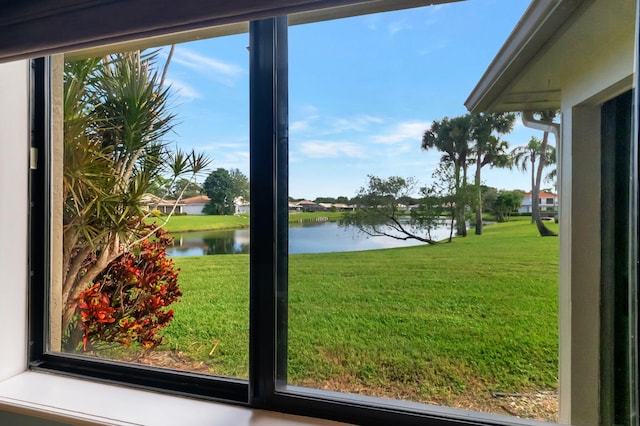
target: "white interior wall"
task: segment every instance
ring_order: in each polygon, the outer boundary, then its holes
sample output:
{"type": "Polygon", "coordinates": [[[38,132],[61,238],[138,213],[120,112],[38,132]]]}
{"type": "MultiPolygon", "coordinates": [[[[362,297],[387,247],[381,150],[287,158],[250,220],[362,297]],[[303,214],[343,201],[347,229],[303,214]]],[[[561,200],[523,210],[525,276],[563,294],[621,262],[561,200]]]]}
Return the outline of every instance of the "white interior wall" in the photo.
{"type": "Polygon", "coordinates": [[[4,237],[0,248],[0,316],[0,381],[11,377],[25,370],[27,361],[27,278],[28,192],[29,90],[28,84],[29,62],[21,61],[0,65],[0,195],[0,234],[4,237]]]}

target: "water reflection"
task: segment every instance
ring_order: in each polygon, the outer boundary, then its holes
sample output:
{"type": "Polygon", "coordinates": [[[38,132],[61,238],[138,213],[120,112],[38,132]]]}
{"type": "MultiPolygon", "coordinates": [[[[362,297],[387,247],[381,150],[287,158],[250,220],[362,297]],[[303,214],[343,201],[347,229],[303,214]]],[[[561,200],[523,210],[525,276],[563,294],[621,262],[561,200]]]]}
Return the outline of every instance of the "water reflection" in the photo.
{"type": "Polygon", "coordinates": [[[205,255],[228,254],[249,254],[249,230],[239,230],[237,231],[219,231],[219,234],[214,235],[206,234],[204,235],[202,240],[207,247],[205,255]]]}
{"type": "MultiPolygon", "coordinates": [[[[425,244],[418,241],[412,240],[403,241],[388,237],[369,237],[361,233],[354,227],[341,227],[335,222],[312,222],[300,224],[291,224],[289,228],[289,254],[310,253],[343,252],[413,246],[425,244]]],[[[228,254],[249,254],[249,229],[235,230],[193,232],[174,234],[174,247],[168,249],[167,254],[171,257],[228,254]]],[[[434,239],[444,239],[448,237],[448,229],[446,225],[439,229],[431,232],[434,239]]]]}

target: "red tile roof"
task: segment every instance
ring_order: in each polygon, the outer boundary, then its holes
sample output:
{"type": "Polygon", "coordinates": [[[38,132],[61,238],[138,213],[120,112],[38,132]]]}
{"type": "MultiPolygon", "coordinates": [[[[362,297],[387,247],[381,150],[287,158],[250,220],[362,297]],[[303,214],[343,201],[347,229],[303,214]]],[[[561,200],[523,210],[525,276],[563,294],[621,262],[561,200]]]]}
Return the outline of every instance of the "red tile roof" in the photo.
{"type": "Polygon", "coordinates": [[[204,195],[198,195],[200,196],[196,196],[188,198],[182,199],[181,202],[186,205],[195,204],[205,204],[209,203],[210,199],[208,196],[204,195]]]}
{"type": "MultiPolygon", "coordinates": [[[[538,198],[554,198],[558,196],[556,194],[544,192],[540,191],[539,194],[538,198]]],[[[532,193],[530,192],[529,192],[524,195],[524,198],[531,198],[532,193]]]]}

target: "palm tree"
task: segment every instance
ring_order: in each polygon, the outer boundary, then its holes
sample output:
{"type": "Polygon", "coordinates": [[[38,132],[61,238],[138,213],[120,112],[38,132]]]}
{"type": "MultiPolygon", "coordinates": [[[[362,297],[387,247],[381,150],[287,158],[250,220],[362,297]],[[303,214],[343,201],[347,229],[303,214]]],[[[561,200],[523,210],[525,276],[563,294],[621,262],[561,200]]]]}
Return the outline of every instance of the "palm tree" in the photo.
{"type": "MultiPolygon", "coordinates": [[[[78,295],[118,256],[133,249],[143,240],[150,237],[156,231],[145,226],[141,198],[150,189],[157,177],[164,173],[170,173],[174,180],[185,175],[195,176],[208,164],[208,159],[193,152],[186,154],[180,151],[170,152],[162,139],[171,129],[175,117],[169,110],[170,88],[163,87],[168,60],[161,76],[157,70],[157,53],[146,54],[137,51],[69,63],[65,64],[64,95],[63,258],[63,330],[69,330],[75,312],[78,295]]],[[[73,349],[73,338],[66,349],[73,349]]]]}
{"type": "Polygon", "coordinates": [[[505,134],[512,131],[515,119],[515,115],[511,113],[480,113],[472,115],[472,136],[475,141],[475,145],[473,149],[475,156],[474,162],[476,166],[474,185],[476,194],[475,225],[475,234],[482,235],[482,203],[481,172],[482,168],[488,165],[491,167],[507,167],[509,164],[509,157],[507,152],[508,146],[508,142],[500,140],[495,134],[505,134]]]}
{"type": "MultiPolygon", "coordinates": [[[[535,195],[537,163],[541,160],[542,142],[533,135],[527,145],[520,146],[516,147],[511,151],[510,155],[512,163],[519,169],[524,172],[530,169],[531,173],[531,185],[532,203],[535,195]]],[[[544,157],[544,164],[555,164],[555,147],[547,145],[546,154],[544,157]]],[[[535,217],[532,211],[532,216],[531,223],[535,223],[535,217]]]]}
{"type": "Polygon", "coordinates": [[[466,230],[464,213],[467,202],[467,178],[468,158],[471,153],[470,143],[472,139],[471,130],[471,115],[455,117],[450,119],[446,117],[440,121],[434,121],[431,127],[424,132],[421,149],[426,150],[434,148],[443,153],[441,162],[452,164],[454,173],[455,201],[455,216],[457,235],[466,237],[466,230]]]}
{"type": "MultiPolygon", "coordinates": [[[[545,226],[540,217],[539,206],[539,198],[538,196],[542,179],[542,174],[543,170],[546,165],[549,158],[549,150],[548,139],[549,133],[544,131],[542,141],[540,147],[540,153],[536,175],[535,184],[532,195],[532,216],[534,219],[538,230],[541,236],[558,236],[558,234],[552,231],[545,226]]],[[[549,110],[540,112],[540,121],[550,123],[552,123],[557,113],[555,110],[549,110]]]]}

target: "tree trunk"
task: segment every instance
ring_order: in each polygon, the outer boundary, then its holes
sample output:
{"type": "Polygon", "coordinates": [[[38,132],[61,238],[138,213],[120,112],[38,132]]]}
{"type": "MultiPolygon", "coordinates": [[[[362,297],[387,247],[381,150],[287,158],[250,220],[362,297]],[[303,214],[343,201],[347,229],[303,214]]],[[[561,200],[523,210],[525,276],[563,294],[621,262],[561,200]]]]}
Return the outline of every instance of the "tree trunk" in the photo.
{"type": "Polygon", "coordinates": [[[452,241],[454,227],[455,217],[455,210],[454,208],[451,212],[451,220],[449,237],[448,242],[451,243],[452,241]]]}
{"type": "Polygon", "coordinates": [[[532,207],[531,224],[535,223],[535,218],[533,212],[533,196],[535,188],[535,175],[536,171],[535,164],[535,157],[532,153],[531,160],[531,188],[532,200],[532,204],[531,209],[532,207]]]}
{"type": "Polygon", "coordinates": [[[539,209],[539,192],[543,169],[545,165],[545,155],[548,143],[548,132],[544,132],[540,152],[541,150],[540,158],[538,164],[535,186],[532,195],[532,210],[533,208],[532,216],[534,219],[538,230],[541,236],[559,236],[556,233],[548,229],[541,220],[539,209]]]}
{"type": "Polygon", "coordinates": [[[465,220],[465,212],[467,197],[468,197],[467,190],[467,172],[466,159],[464,164],[462,164],[462,169],[463,173],[461,185],[459,192],[461,192],[461,196],[459,197],[459,201],[456,205],[458,214],[457,213],[456,224],[457,232],[458,236],[467,237],[467,232],[465,220]]]}
{"type": "MultiPolygon", "coordinates": [[[[457,236],[466,237],[466,228],[464,218],[464,211],[465,205],[464,198],[466,198],[466,194],[463,193],[466,191],[466,186],[463,181],[461,184],[460,169],[461,165],[455,165],[456,169],[455,173],[456,187],[455,214],[456,228],[456,232],[457,236]]],[[[465,183],[466,181],[466,171],[465,169],[464,178],[465,183]]]]}
{"type": "Polygon", "coordinates": [[[482,196],[480,183],[481,181],[481,166],[482,168],[481,157],[479,153],[476,160],[476,161],[475,184],[476,195],[477,197],[476,201],[477,205],[475,211],[475,235],[482,235],[483,228],[482,219],[482,196]]]}
{"type": "Polygon", "coordinates": [[[81,328],[74,326],[72,331],[71,327],[76,310],[78,298],[83,291],[88,288],[93,281],[109,264],[113,260],[118,257],[118,238],[116,237],[104,245],[101,253],[95,263],[81,276],[76,273],[72,276],[67,277],[72,281],[70,287],[64,290],[63,297],[64,305],[62,315],[62,328],[63,332],[71,331],[71,334],[67,339],[64,350],[74,351],[79,343],[83,333],[77,331],[81,328]]]}

